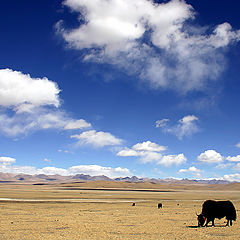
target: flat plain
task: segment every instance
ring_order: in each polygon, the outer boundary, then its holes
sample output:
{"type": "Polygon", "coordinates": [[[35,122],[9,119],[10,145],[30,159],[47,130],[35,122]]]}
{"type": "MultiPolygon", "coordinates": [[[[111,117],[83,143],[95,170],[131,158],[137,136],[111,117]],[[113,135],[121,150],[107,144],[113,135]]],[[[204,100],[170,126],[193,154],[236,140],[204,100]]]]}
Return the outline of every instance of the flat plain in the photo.
{"type": "Polygon", "coordinates": [[[240,184],[214,185],[192,185],[137,183],[119,183],[98,181],[100,182],[87,182],[59,184],[59,183],[43,185],[25,184],[12,184],[4,183],[0,184],[0,239],[6,240],[13,239],[21,240],[50,239],[87,239],[162,239],[166,240],[179,239],[240,239],[240,219],[233,223],[233,227],[225,227],[226,219],[215,220],[216,227],[209,227],[197,228],[196,213],[200,213],[202,204],[206,199],[223,200],[231,200],[234,204],[239,215],[240,207],[240,184]],[[160,201],[163,205],[162,209],[158,209],[157,205],[160,201]],[[135,206],[131,205],[135,201],[135,206]]]}

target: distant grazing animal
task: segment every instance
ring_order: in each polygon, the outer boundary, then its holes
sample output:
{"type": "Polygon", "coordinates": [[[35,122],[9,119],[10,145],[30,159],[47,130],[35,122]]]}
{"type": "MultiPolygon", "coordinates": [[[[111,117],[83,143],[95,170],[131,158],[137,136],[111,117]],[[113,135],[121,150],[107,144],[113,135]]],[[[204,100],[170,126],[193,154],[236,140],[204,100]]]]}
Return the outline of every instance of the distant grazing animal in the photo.
{"type": "Polygon", "coordinates": [[[226,216],[227,222],[226,226],[229,226],[229,221],[231,226],[232,226],[232,220],[236,221],[236,211],[234,206],[232,202],[230,201],[220,201],[208,200],[204,202],[202,206],[202,210],[201,214],[197,215],[198,217],[198,225],[199,227],[204,226],[205,221],[206,222],[205,226],[207,227],[208,224],[211,220],[212,222],[212,226],[214,226],[214,219],[216,218],[220,219],[226,216]]]}
{"type": "Polygon", "coordinates": [[[162,203],[158,203],[158,209],[161,208],[162,208],[162,203]]]}
{"type": "Polygon", "coordinates": [[[135,206],[135,203],[132,203],[132,206],[135,206]]]}

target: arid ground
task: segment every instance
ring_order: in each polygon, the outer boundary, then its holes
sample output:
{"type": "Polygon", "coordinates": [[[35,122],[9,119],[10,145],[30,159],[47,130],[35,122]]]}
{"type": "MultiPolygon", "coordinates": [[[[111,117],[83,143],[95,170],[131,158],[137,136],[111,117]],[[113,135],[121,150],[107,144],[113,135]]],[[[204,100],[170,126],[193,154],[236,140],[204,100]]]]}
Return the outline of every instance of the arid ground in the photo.
{"type": "Polygon", "coordinates": [[[207,199],[223,200],[230,199],[234,204],[239,215],[240,207],[240,184],[220,185],[175,185],[145,184],[97,182],[90,182],[88,183],[59,184],[43,185],[21,184],[0,184],[0,239],[8,240],[13,239],[23,240],[26,239],[32,240],[37,239],[67,239],[71,240],[76,239],[153,239],[183,239],[187,240],[196,239],[240,239],[240,220],[233,222],[233,227],[225,227],[226,219],[215,220],[216,227],[197,228],[196,212],[200,213],[203,201],[207,199]],[[162,210],[156,207],[160,201],[163,205],[162,210]],[[134,201],[136,206],[131,206],[134,201]]]}

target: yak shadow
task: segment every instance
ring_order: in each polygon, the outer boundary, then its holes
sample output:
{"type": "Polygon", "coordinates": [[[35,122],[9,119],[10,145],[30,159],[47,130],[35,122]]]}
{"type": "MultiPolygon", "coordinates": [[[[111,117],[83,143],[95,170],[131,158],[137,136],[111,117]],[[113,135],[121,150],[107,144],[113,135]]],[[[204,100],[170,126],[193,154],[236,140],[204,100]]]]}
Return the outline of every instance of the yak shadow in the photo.
{"type": "Polygon", "coordinates": [[[185,226],[188,228],[200,228],[197,226],[185,226]]]}
{"type": "Polygon", "coordinates": [[[215,228],[218,227],[216,228],[220,227],[219,228],[225,227],[229,227],[225,225],[219,225],[211,226],[211,225],[206,227],[192,226],[185,226],[188,228],[213,228],[211,227],[215,228]]]}

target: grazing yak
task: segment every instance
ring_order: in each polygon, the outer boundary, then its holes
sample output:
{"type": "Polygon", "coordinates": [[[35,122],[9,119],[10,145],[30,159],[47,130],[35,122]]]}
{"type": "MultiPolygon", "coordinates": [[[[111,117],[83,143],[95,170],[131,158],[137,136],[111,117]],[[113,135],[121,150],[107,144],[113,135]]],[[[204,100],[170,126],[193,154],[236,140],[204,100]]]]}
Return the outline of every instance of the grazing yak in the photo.
{"type": "Polygon", "coordinates": [[[202,213],[198,215],[198,225],[199,227],[204,226],[205,221],[206,222],[205,226],[207,227],[208,224],[211,220],[212,222],[212,226],[214,226],[214,219],[216,218],[220,219],[224,217],[226,217],[227,221],[227,225],[225,226],[229,226],[229,221],[231,226],[232,224],[232,220],[236,221],[236,211],[234,206],[232,202],[230,201],[220,201],[208,200],[204,202],[202,206],[202,213]]]}
{"type": "Polygon", "coordinates": [[[158,203],[158,209],[161,208],[162,208],[162,203],[158,203]]]}
{"type": "Polygon", "coordinates": [[[132,206],[135,206],[135,203],[132,203],[132,206]]]}

